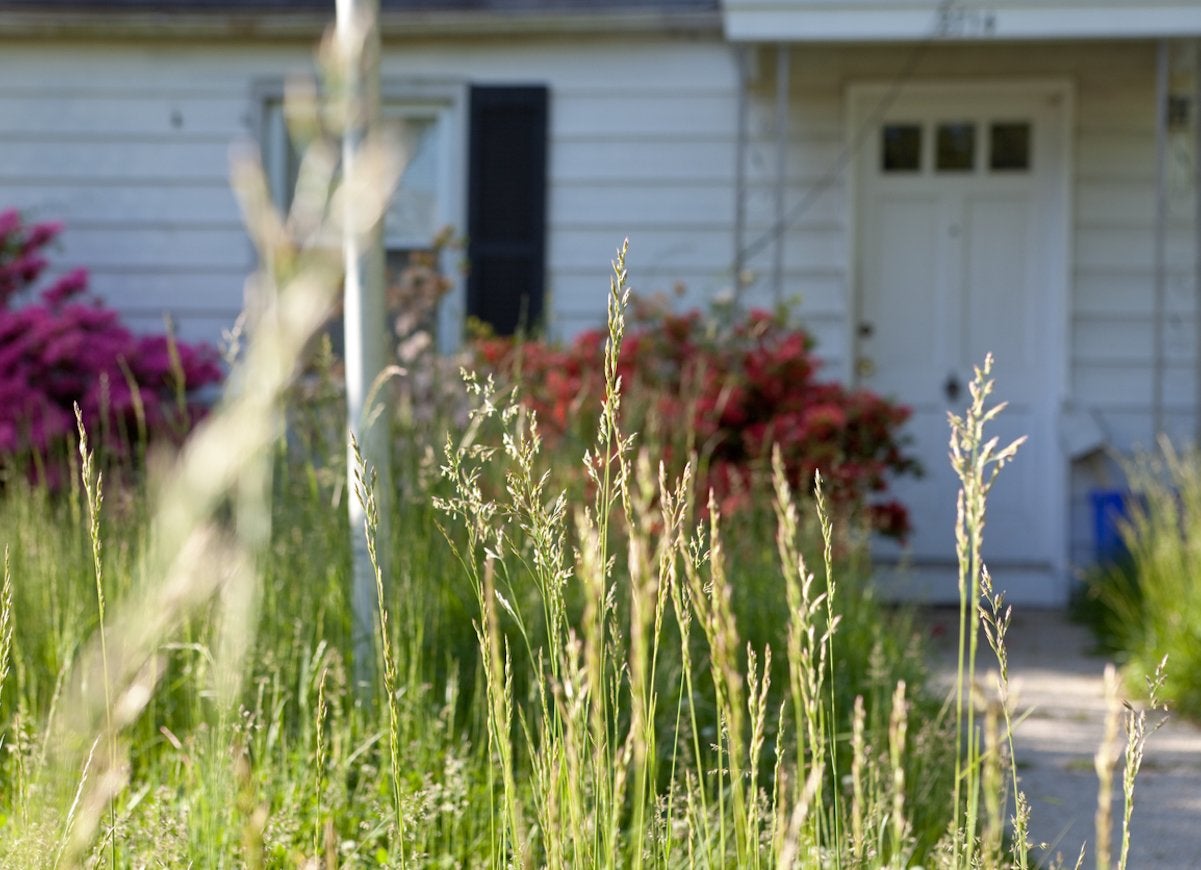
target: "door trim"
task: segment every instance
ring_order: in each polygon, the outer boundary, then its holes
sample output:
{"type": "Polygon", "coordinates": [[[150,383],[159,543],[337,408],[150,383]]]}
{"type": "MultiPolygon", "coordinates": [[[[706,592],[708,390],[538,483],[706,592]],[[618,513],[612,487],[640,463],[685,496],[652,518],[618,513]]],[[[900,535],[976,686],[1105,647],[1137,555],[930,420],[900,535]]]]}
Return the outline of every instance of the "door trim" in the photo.
{"type": "MultiPolygon", "coordinates": [[[[849,352],[845,369],[848,384],[858,381],[854,361],[860,354],[860,338],[855,326],[861,318],[863,285],[861,260],[862,248],[863,184],[861,180],[865,150],[873,140],[869,126],[885,114],[897,98],[934,100],[969,96],[981,100],[1037,96],[1056,102],[1059,110],[1054,113],[1055,164],[1051,169],[1054,182],[1045,186],[1039,208],[1046,211],[1048,233],[1046,313],[1049,322],[1047,394],[1039,404],[1040,413],[1047,414],[1048,432],[1059,432],[1059,416],[1067,397],[1070,368],[1070,293],[1072,269],[1073,180],[1073,135],[1075,120],[1075,89],[1072,81],[1062,78],[1009,78],[1001,79],[948,79],[906,83],[898,90],[895,82],[869,80],[849,82],[844,91],[844,143],[859,150],[853,157],[847,179],[848,226],[846,235],[849,290],[845,339],[849,352]]],[[[1051,568],[1058,584],[1054,598],[1066,605],[1070,588],[1069,465],[1058,444],[1047,446],[1056,470],[1048,484],[1049,520],[1057,533],[1053,546],[1051,568]]]]}

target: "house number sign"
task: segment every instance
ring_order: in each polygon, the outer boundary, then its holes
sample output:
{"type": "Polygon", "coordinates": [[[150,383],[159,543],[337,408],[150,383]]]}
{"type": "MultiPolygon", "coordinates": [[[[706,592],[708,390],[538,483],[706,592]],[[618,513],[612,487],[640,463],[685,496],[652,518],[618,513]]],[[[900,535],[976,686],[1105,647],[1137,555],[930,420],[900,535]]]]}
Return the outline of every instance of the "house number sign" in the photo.
{"type": "Polygon", "coordinates": [[[943,2],[938,8],[935,34],[942,38],[977,38],[995,35],[997,22],[997,14],[994,7],[985,4],[956,2],[943,2]]]}

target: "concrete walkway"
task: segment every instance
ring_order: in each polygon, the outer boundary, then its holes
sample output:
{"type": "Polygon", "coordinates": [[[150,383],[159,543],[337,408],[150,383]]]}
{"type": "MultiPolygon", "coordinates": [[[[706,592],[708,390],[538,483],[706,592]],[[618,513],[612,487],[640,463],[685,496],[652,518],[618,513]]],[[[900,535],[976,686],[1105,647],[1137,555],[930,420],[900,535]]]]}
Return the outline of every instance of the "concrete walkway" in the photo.
{"type": "MultiPolygon", "coordinates": [[[[1009,637],[1010,678],[1020,712],[1031,711],[1014,732],[1021,787],[1032,804],[1031,842],[1051,844],[1043,854],[1045,864],[1061,852],[1068,867],[1073,867],[1082,844],[1087,843],[1086,868],[1095,867],[1094,820],[1098,791],[1093,757],[1102,740],[1105,707],[1102,677],[1107,659],[1089,654],[1094,642],[1088,630],[1069,622],[1063,612],[1016,609],[1009,637]]],[[[1201,728],[1173,718],[1149,739],[1136,787],[1129,868],[1161,870],[1194,870],[1201,867],[1201,728]]],[[[958,610],[936,609],[924,612],[921,621],[928,622],[933,660],[933,676],[939,685],[954,687],[958,610]]],[[[1113,852],[1116,865],[1121,839],[1121,759],[1115,773],[1113,852]]],[[[996,661],[984,642],[977,669],[987,671],[984,686],[995,686],[996,661]]]]}

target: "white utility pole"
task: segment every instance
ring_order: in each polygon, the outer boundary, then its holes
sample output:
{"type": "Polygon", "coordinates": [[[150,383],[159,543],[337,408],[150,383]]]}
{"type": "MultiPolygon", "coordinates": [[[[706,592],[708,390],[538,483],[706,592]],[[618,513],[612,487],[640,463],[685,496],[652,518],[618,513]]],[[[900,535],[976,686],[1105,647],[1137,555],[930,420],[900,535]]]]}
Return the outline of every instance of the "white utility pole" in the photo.
{"type": "MultiPolygon", "coordinates": [[[[345,198],[343,245],[345,276],[343,304],[345,373],[348,422],[347,468],[352,564],[352,604],[354,621],[355,675],[360,681],[370,678],[374,667],[374,632],[377,624],[375,579],[364,536],[364,510],[352,491],[356,461],[349,443],[351,434],[359,442],[366,465],[378,474],[377,502],[379,507],[378,556],[383,561],[389,545],[388,523],[391,485],[388,416],[366,405],[372,387],[386,360],[386,311],[383,282],[384,266],[381,219],[367,234],[357,232],[353,197],[345,198]]],[[[378,129],[380,108],[378,0],[336,0],[336,32],[349,112],[343,133],[342,160],[344,179],[354,175],[367,134],[378,129]]]]}

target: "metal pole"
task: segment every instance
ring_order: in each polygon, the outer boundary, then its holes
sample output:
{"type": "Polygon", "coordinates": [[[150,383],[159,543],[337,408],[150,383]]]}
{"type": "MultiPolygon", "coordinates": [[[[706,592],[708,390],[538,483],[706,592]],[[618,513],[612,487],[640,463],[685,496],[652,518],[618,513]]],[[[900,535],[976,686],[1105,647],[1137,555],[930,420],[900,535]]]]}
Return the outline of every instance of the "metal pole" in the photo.
{"type": "Polygon", "coordinates": [[[743,290],[743,275],[746,266],[743,251],[746,219],[746,148],[748,117],[748,48],[740,45],[737,50],[737,124],[735,148],[735,176],[734,181],[735,211],[734,216],[733,299],[734,313],[740,312],[743,290]]]}
{"type": "MultiPolygon", "coordinates": [[[[363,507],[352,492],[356,461],[349,436],[359,441],[365,464],[379,476],[376,494],[380,520],[375,532],[381,561],[388,550],[388,496],[391,483],[387,418],[366,404],[373,385],[384,366],[386,313],[383,292],[382,220],[365,234],[356,233],[352,197],[345,202],[343,245],[345,276],[343,303],[348,440],[347,457],[352,568],[352,604],[356,679],[365,683],[374,671],[374,634],[377,622],[375,579],[366,544],[363,507]]],[[[342,142],[343,177],[354,176],[367,135],[377,127],[379,112],[379,63],[378,0],[336,0],[336,34],[344,67],[348,114],[342,142]]]]}
{"type": "Polygon", "coordinates": [[[1169,48],[1167,40],[1160,39],[1157,46],[1156,95],[1156,207],[1154,231],[1154,288],[1153,311],[1153,385],[1152,406],[1153,440],[1164,431],[1164,378],[1165,370],[1164,343],[1166,276],[1166,235],[1168,212],[1166,167],[1168,144],[1167,116],[1169,95],[1169,48]]]}
{"type": "Polygon", "coordinates": [[[785,43],[779,43],[776,48],[776,159],[776,179],[773,230],[775,236],[773,268],[773,289],[774,301],[777,308],[783,304],[784,295],[785,214],[788,146],[788,134],[790,79],[790,49],[785,43]]]}
{"type": "Polygon", "coordinates": [[[1195,446],[1201,450],[1201,38],[1194,43],[1194,63],[1193,67],[1194,89],[1192,108],[1195,135],[1193,153],[1195,210],[1194,223],[1194,250],[1195,282],[1194,291],[1195,307],[1194,316],[1196,331],[1194,352],[1195,380],[1195,446]]]}

